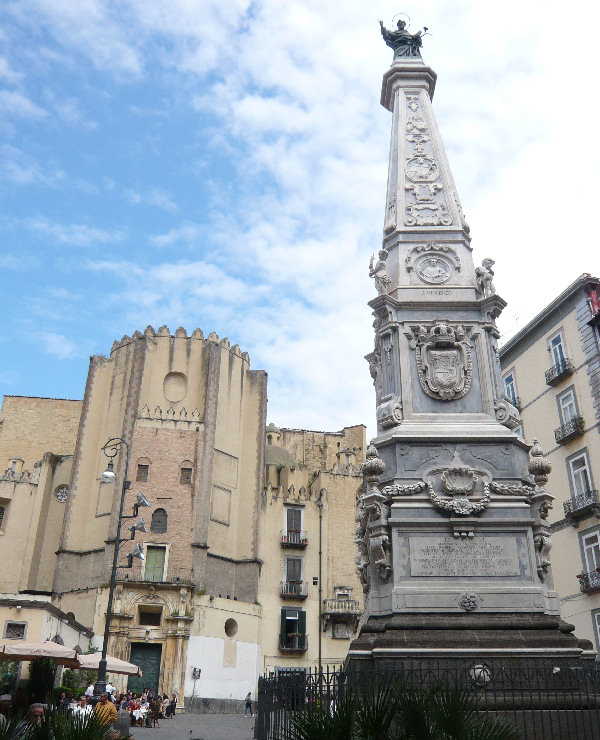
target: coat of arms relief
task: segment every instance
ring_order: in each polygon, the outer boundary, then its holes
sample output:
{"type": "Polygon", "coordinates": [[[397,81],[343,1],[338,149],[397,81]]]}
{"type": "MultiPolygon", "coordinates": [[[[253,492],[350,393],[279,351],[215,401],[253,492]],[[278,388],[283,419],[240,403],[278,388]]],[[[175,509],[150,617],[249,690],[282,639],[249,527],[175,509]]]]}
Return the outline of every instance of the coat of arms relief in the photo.
{"type": "Polygon", "coordinates": [[[449,401],[461,398],[467,394],[471,386],[472,374],[472,362],[471,343],[468,336],[468,329],[460,325],[453,326],[444,321],[437,321],[430,328],[423,325],[411,327],[412,335],[410,347],[415,350],[418,379],[423,390],[427,395],[438,400],[449,401]]]}

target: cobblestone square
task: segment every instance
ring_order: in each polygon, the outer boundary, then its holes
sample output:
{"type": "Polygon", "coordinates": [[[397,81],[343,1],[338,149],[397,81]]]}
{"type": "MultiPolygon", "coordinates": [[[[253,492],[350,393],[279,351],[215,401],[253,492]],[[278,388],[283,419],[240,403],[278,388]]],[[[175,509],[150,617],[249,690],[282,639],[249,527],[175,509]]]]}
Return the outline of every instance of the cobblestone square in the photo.
{"type": "Polygon", "coordinates": [[[255,722],[254,718],[244,718],[243,714],[180,714],[169,720],[161,720],[160,727],[152,728],[132,728],[131,732],[136,740],[252,740],[255,722]]]}

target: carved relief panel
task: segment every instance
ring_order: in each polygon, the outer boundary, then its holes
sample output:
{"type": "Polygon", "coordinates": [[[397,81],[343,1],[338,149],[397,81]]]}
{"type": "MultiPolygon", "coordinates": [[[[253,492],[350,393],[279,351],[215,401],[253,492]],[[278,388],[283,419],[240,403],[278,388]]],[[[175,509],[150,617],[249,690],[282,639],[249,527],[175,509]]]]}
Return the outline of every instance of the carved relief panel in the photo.
{"type": "Polygon", "coordinates": [[[429,242],[417,245],[409,249],[405,262],[407,272],[415,276],[419,281],[428,285],[441,285],[447,282],[461,271],[461,261],[455,249],[451,246],[429,242]]]}
{"type": "Polygon", "coordinates": [[[404,223],[408,226],[450,226],[454,222],[449,211],[439,166],[432,142],[427,112],[422,106],[419,95],[412,94],[405,97],[406,112],[405,138],[406,142],[405,184],[406,196],[404,223]]]}
{"type": "Polygon", "coordinates": [[[471,386],[473,364],[471,351],[472,345],[468,335],[470,330],[461,325],[453,325],[444,321],[436,321],[434,325],[429,327],[422,325],[411,327],[412,334],[410,346],[415,352],[418,379],[422,389],[429,396],[437,400],[450,401],[461,398],[467,394],[471,386]]]}

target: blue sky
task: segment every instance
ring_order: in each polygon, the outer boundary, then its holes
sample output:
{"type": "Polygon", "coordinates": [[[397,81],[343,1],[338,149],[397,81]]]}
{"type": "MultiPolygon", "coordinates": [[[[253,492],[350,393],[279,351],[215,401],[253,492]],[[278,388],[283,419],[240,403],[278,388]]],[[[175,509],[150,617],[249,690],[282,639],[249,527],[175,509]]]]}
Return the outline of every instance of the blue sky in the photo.
{"type": "Polygon", "coordinates": [[[391,116],[379,104],[381,78],[392,57],[379,35],[378,18],[390,25],[398,9],[410,14],[413,28],[430,27],[422,56],[439,74],[434,106],[472,234],[475,260],[494,257],[498,292],[510,303],[499,325],[507,338],[582,272],[599,273],[595,232],[600,154],[595,103],[598,69],[595,32],[598,10],[575,3],[564,19],[556,2],[504,3],[501,12],[476,2],[360,2],[213,0],[4,0],[0,8],[0,253],[3,329],[0,339],[0,393],[82,398],[90,354],[108,353],[114,340],[148,325],[214,331],[249,352],[252,366],[269,372],[269,420],[283,426],[333,430],[363,422],[373,431],[374,395],[364,355],[372,348],[368,262],[381,240],[391,116]]]}

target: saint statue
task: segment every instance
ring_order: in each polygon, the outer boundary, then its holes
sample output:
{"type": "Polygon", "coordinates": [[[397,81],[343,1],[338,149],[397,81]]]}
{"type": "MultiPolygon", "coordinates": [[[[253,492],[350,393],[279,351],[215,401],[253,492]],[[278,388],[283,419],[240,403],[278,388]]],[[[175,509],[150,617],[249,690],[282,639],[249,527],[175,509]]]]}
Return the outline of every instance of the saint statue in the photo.
{"type": "Polygon", "coordinates": [[[406,29],[406,22],[402,20],[398,21],[397,26],[397,30],[391,31],[385,28],[381,19],[380,22],[381,32],[385,42],[388,46],[394,50],[394,59],[401,57],[421,57],[420,48],[422,45],[422,37],[427,31],[427,27],[415,34],[409,33],[406,29]]]}
{"type": "Polygon", "coordinates": [[[475,272],[476,276],[476,284],[477,290],[484,298],[495,294],[495,287],[493,283],[494,272],[492,268],[495,263],[492,259],[487,258],[482,261],[482,266],[476,268],[475,272]]]}
{"type": "Polygon", "coordinates": [[[379,252],[379,260],[374,265],[374,258],[372,255],[369,266],[369,276],[374,279],[377,290],[379,294],[387,294],[391,286],[391,279],[387,271],[387,267],[386,262],[388,254],[387,250],[383,249],[379,252]]]}

